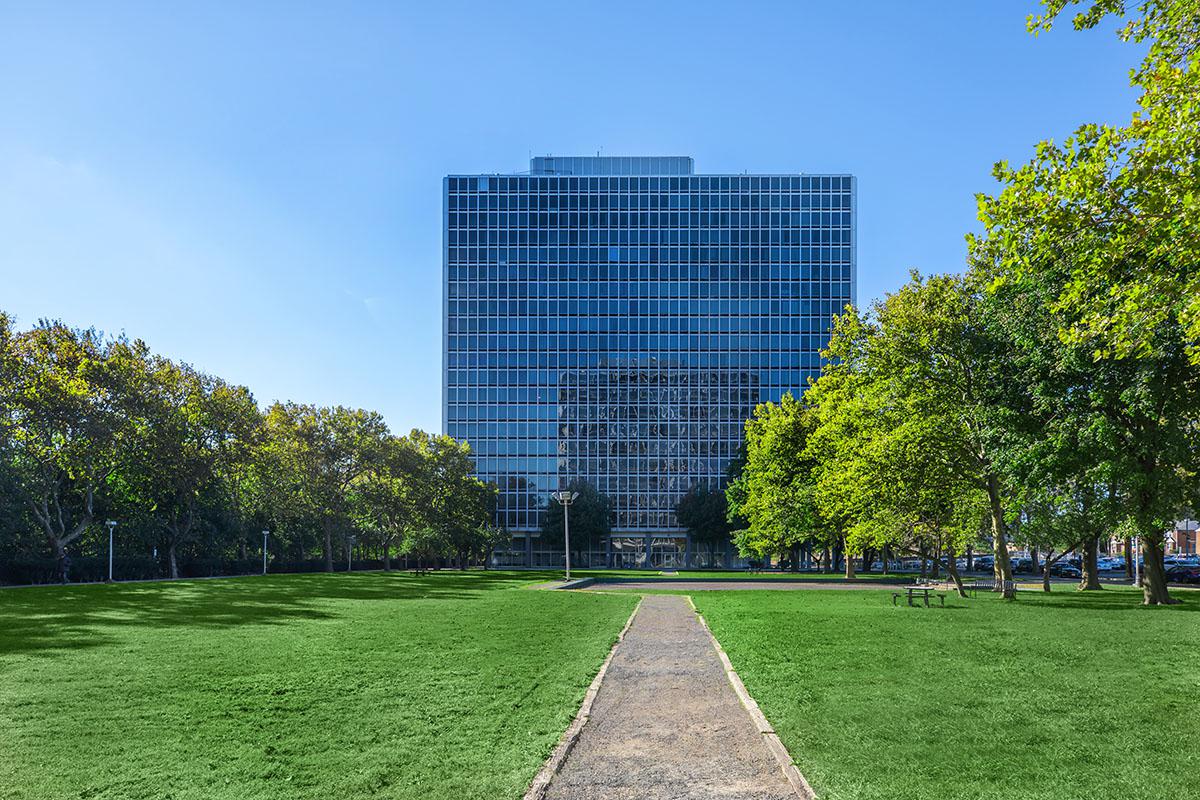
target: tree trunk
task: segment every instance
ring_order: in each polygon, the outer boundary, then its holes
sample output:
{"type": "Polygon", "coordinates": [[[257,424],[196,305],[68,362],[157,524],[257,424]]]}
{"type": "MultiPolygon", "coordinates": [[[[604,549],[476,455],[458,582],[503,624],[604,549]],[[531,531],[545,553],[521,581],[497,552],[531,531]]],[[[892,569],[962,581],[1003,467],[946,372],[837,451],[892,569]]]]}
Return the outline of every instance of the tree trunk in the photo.
{"type": "Polygon", "coordinates": [[[967,571],[974,571],[974,556],[973,547],[968,547],[966,551],[966,567],[967,571]]]}
{"type": "Polygon", "coordinates": [[[384,571],[391,571],[390,539],[383,542],[383,553],[384,571]]]}
{"type": "Polygon", "coordinates": [[[1081,563],[1081,579],[1078,589],[1082,591],[1089,590],[1101,590],[1102,586],[1099,581],[1098,570],[1098,537],[1093,536],[1085,539],[1083,543],[1083,551],[1081,563]]]}
{"type": "Polygon", "coordinates": [[[832,571],[831,562],[831,548],[827,546],[823,548],[821,555],[821,571],[824,573],[828,573],[832,571]]]}
{"type": "Polygon", "coordinates": [[[1154,530],[1153,526],[1140,525],[1143,558],[1142,583],[1145,605],[1164,605],[1180,603],[1180,601],[1171,597],[1168,593],[1164,562],[1164,551],[1161,531],[1154,530]]]}
{"type": "Polygon", "coordinates": [[[1050,579],[1052,564],[1053,564],[1051,556],[1053,550],[1047,551],[1042,576],[1042,586],[1045,593],[1051,593],[1050,579]]]}
{"type": "Polygon", "coordinates": [[[1124,542],[1125,570],[1125,579],[1127,583],[1132,583],[1134,578],[1134,557],[1132,541],[1132,537],[1125,537],[1124,542]]]}
{"type": "Polygon", "coordinates": [[[957,567],[956,559],[956,555],[952,548],[947,548],[947,570],[955,586],[955,590],[960,598],[966,598],[967,594],[957,567]]]}
{"type": "Polygon", "coordinates": [[[844,538],[842,546],[845,555],[844,560],[845,569],[844,576],[847,580],[852,580],[856,578],[854,559],[846,547],[844,538]]]}
{"type": "Polygon", "coordinates": [[[861,571],[869,573],[871,565],[871,551],[865,548],[862,557],[861,571]]]}
{"type": "Polygon", "coordinates": [[[1015,599],[1015,592],[1012,582],[1012,571],[1007,546],[1006,529],[998,479],[994,474],[988,474],[986,484],[989,503],[993,542],[995,591],[1002,593],[1005,599],[1015,599]]]}
{"type": "Polygon", "coordinates": [[[325,564],[325,572],[334,572],[332,545],[332,535],[331,524],[327,521],[323,521],[322,527],[324,536],[323,545],[323,553],[325,564]]]}
{"type": "Polygon", "coordinates": [[[170,576],[173,580],[180,578],[176,553],[176,543],[174,537],[168,538],[167,552],[170,576]]]}
{"type": "Polygon", "coordinates": [[[881,551],[882,574],[886,575],[889,574],[889,564],[890,550],[889,545],[884,544],[881,551]]]}
{"type": "Polygon", "coordinates": [[[935,548],[931,561],[930,578],[933,579],[938,579],[940,576],[940,569],[941,563],[939,550],[935,548]]]}

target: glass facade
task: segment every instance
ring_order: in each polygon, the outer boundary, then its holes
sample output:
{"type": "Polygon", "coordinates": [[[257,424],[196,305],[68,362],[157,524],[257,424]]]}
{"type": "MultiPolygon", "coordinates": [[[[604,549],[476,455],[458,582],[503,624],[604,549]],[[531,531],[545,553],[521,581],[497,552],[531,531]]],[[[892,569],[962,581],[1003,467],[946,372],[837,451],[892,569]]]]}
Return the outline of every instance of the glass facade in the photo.
{"type": "Polygon", "coordinates": [[[855,179],[848,175],[696,175],[688,157],[538,157],[527,175],[449,175],[444,182],[444,429],[472,445],[480,476],[501,487],[499,521],[514,532],[536,531],[548,493],[576,478],[586,479],[614,500],[612,556],[651,534],[664,540],[643,548],[665,563],[674,563],[680,541],[673,506],[693,483],[719,484],[741,441],[743,424],[756,403],[801,390],[820,370],[819,350],[827,339],[831,316],[855,299],[855,179]]]}

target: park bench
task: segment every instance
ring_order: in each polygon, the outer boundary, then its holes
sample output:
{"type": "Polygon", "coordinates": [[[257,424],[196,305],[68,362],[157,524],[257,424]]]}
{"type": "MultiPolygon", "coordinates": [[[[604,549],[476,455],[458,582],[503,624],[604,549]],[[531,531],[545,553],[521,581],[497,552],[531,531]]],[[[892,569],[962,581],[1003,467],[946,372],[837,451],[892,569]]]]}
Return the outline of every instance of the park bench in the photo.
{"type": "MultiPolygon", "coordinates": [[[[964,582],[964,589],[974,596],[980,591],[990,592],[996,590],[996,580],[993,578],[976,580],[969,583],[964,582]]],[[[1014,581],[1005,581],[1005,588],[1010,589],[1014,592],[1018,589],[1014,581]]]]}

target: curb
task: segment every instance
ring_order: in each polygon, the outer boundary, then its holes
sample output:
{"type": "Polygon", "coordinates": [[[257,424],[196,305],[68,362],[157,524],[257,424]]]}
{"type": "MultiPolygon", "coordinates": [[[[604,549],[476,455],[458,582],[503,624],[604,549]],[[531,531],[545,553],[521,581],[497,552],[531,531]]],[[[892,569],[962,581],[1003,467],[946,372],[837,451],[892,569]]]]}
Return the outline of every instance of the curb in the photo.
{"type": "Polygon", "coordinates": [[[639,610],[642,602],[640,598],[586,692],[584,700],[572,723],[563,734],[558,743],[533,780],[523,796],[523,800],[543,800],[552,780],[557,774],[576,743],[590,716],[591,709],[614,654],[624,638],[639,610]]]}
{"type": "Polygon", "coordinates": [[[713,634],[702,614],[700,614],[690,596],[685,596],[705,631],[718,655],[726,675],[736,694],[749,715],[797,796],[803,800],[815,800],[816,794],[796,765],[793,759],[754,699],[749,694],[724,650],[713,634]]]}

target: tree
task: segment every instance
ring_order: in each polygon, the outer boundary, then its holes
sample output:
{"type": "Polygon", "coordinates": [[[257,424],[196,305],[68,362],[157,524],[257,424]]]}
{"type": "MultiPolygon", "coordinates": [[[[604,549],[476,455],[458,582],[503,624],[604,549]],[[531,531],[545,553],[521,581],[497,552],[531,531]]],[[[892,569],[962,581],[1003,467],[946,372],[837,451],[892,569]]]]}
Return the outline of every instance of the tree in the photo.
{"type": "Polygon", "coordinates": [[[193,541],[199,519],[198,506],[206,496],[217,501],[221,493],[219,478],[247,453],[262,420],[252,395],[243,387],[231,386],[218,379],[160,357],[151,360],[146,394],[143,398],[144,421],[138,440],[138,458],[126,472],[142,502],[165,533],[166,552],[171,578],[179,577],[178,548],[193,541]]]}
{"type": "Polygon", "coordinates": [[[814,420],[791,394],[787,392],[778,403],[761,403],[745,426],[746,463],[739,477],[732,482],[726,491],[730,517],[740,516],[746,519],[748,527],[734,533],[734,542],[742,556],[764,558],[773,554],[791,554],[795,564],[800,544],[807,542],[818,542],[829,546],[839,536],[831,520],[822,515],[817,503],[813,459],[806,454],[806,445],[814,420]]]}
{"type": "Polygon", "coordinates": [[[354,485],[352,504],[355,523],[361,530],[374,532],[382,549],[385,570],[390,570],[392,548],[402,542],[407,532],[428,523],[421,506],[422,492],[423,454],[410,438],[392,436],[385,441],[378,457],[368,472],[354,485]]]}
{"type": "Polygon", "coordinates": [[[928,395],[910,385],[896,368],[902,364],[884,358],[889,352],[881,340],[889,332],[851,310],[837,319],[826,355],[831,361],[804,398],[811,404],[816,423],[805,450],[814,461],[818,504],[826,517],[840,520],[847,552],[861,553],[871,549],[912,553],[939,563],[943,558],[960,594],[964,592],[955,559],[976,541],[985,503],[973,462],[961,444],[961,428],[928,403],[928,395]]]}
{"type": "MultiPolygon", "coordinates": [[[[1034,252],[1042,256],[1013,258],[1012,265],[1020,270],[1036,271],[1039,262],[1070,253],[1070,277],[1057,298],[1056,309],[1070,312],[1063,332],[1073,340],[1091,343],[1098,355],[1113,357],[1149,355],[1158,331],[1175,327],[1181,332],[1193,363],[1200,363],[1200,159],[1195,158],[1200,129],[1200,0],[1143,0],[1130,18],[1127,0],[1092,0],[1072,19],[1076,30],[1095,28],[1110,15],[1126,19],[1118,34],[1123,40],[1146,44],[1144,60],[1132,73],[1131,83],[1140,93],[1137,108],[1127,126],[1085,125],[1060,145],[1046,140],[1038,145],[1035,158],[1018,169],[1000,162],[994,172],[1005,187],[997,197],[980,197],[981,213],[992,239],[1004,239],[1005,249],[1034,252]]],[[[1030,31],[1049,31],[1055,21],[1080,0],[1044,0],[1045,13],[1029,18],[1030,31]]]]}
{"type": "Polygon", "coordinates": [[[59,562],[63,561],[67,546],[79,538],[96,519],[98,495],[115,472],[133,459],[148,348],[142,342],[108,338],[96,330],[74,330],[58,322],[44,322],[10,339],[7,362],[12,373],[7,415],[8,447],[21,496],[59,562]]]}
{"type": "Polygon", "coordinates": [[[491,541],[489,526],[494,515],[496,487],[477,478],[469,445],[445,435],[431,435],[415,429],[409,436],[424,458],[425,464],[422,480],[425,494],[422,499],[428,526],[437,530],[457,558],[461,569],[465,569],[472,558],[481,556],[487,552],[491,541]]]}
{"type": "Polygon", "coordinates": [[[408,557],[416,559],[418,571],[422,570],[430,562],[436,559],[447,556],[452,552],[452,546],[444,532],[437,528],[429,526],[419,526],[410,530],[402,541],[400,552],[408,557]]]}
{"type": "MultiPolygon", "coordinates": [[[[572,551],[576,553],[604,547],[611,530],[612,500],[600,492],[587,480],[577,479],[568,484],[566,491],[578,493],[570,506],[569,519],[572,551]]],[[[542,543],[552,547],[564,547],[564,511],[561,503],[551,498],[547,502],[542,516],[541,531],[542,543]]]]}
{"type": "Polygon", "coordinates": [[[688,531],[692,541],[707,548],[709,566],[713,565],[716,548],[729,540],[731,527],[728,517],[728,508],[725,493],[720,490],[710,488],[707,484],[696,484],[689,489],[676,505],[675,512],[678,523],[688,531]]]}
{"type": "MultiPolygon", "coordinates": [[[[986,236],[971,238],[973,268],[986,274],[994,294],[1053,281],[1046,304],[1064,341],[1086,352],[1088,363],[1068,349],[1062,350],[1072,378],[1058,395],[1076,408],[1071,420],[1096,446],[1084,476],[1076,476],[1077,487],[1123,503],[1129,524],[1142,541],[1145,559],[1144,603],[1170,603],[1162,561],[1163,535],[1178,512],[1196,502],[1197,419],[1200,414],[1200,294],[1196,267],[1200,251],[1200,163],[1195,156],[1200,134],[1200,65],[1196,33],[1200,10],[1195,0],[1148,0],[1122,31],[1123,38],[1148,42],[1147,57],[1133,77],[1142,94],[1134,119],[1126,127],[1084,126],[1061,145],[1043,141],[1031,162],[1017,169],[998,163],[994,174],[1005,185],[999,195],[978,198],[986,236]]],[[[1093,27],[1110,14],[1125,15],[1125,2],[1100,0],[1074,19],[1077,28],[1093,27]]],[[[1049,0],[1046,14],[1030,21],[1033,30],[1046,30],[1069,4],[1063,0],[1049,0]]]]}
{"type": "Polygon", "coordinates": [[[278,486],[275,495],[291,516],[303,514],[316,521],[322,533],[322,549],[326,571],[333,571],[333,533],[348,524],[352,485],[366,474],[382,451],[389,430],[379,413],[357,409],[276,403],[266,413],[266,427],[270,441],[269,459],[279,471],[273,478],[278,486]]]}

